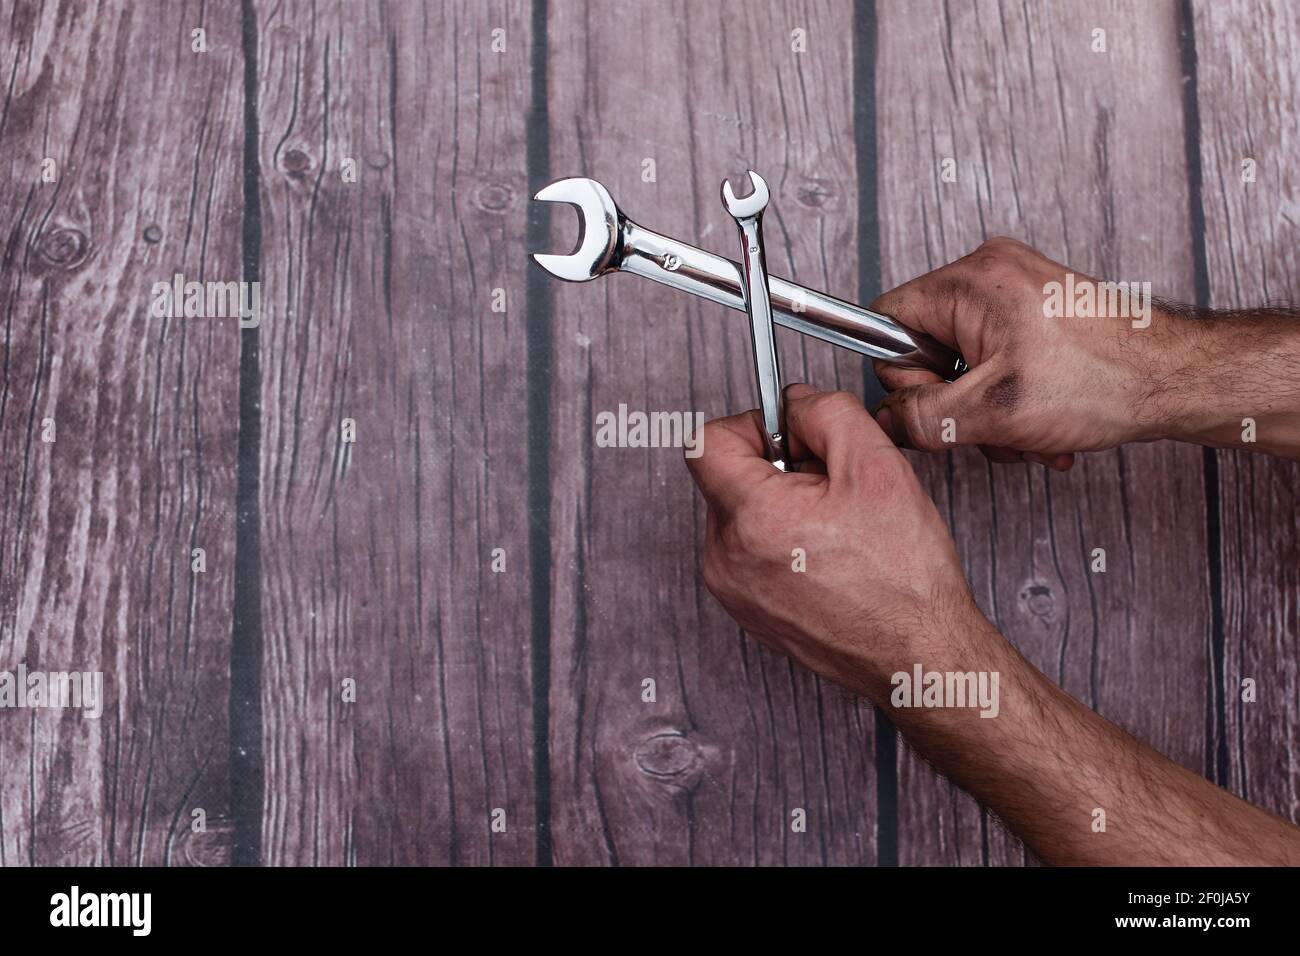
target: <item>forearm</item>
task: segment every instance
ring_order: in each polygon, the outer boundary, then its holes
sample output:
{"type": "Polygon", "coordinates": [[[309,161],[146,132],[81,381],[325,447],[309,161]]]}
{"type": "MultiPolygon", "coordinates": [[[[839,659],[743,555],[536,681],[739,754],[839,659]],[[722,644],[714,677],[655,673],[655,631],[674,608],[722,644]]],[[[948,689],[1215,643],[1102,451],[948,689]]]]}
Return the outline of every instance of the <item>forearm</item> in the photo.
{"type": "Polygon", "coordinates": [[[1046,862],[1060,865],[1300,865],[1300,829],[1245,802],[1164,757],[1079,703],[1038,672],[981,616],[970,624],[972,631],[986,630],[982,638],[961,641],[965,648],[983,647],[974,660],[966,649],[963,661],[950,660],[937,666],[958,672],[981,668],[999,672],[998,716],[984,719],[975,709],[892,708],[887,698],[880,701],[912,747],[996,814],[1046,862]]]}
{"type": "Polygon", "coordinates": [[[1157,319],[1171,334],[1164,339],[1170,346],[1146,383],[1145,399],[1139,413],[1153,422],[1156,436],[1217,447],[1237,447],[1300,460],[1300,311],[1286,309],[1228,312],[1205,310],[1163,302],[1157,305],[1157,319]]]}

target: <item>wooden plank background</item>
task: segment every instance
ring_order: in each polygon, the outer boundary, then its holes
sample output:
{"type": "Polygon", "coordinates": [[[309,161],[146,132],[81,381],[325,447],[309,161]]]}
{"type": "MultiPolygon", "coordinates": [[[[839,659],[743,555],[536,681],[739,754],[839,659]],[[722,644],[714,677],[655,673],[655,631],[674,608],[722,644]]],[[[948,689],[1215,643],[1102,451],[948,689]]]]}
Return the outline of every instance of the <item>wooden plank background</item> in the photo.
{"type": "MultiPolygon", "coordinates": [[[[1177,7],[1159,4],[1034,4],[1011,10],[993,5],[936,5],[929,9],[881,5],[878,110],[891,135],[879,137],[884,279],[887,287],[968,253],[991,235],[1010,235],[1085,273],[1152,282],[1158,294],[1182,300],[1194,294],[1182,115],[1179,109],[1152,110],[1151,103],[1182,103],[1177,7]],[[957,182],[940,181],[941,162],[956,158],[957,182]],[[1092,52],[1093,29],[1105,30],[1107,53],[1092,52]]],[[[1161,443],[1086,455],[1071,473],[991,465],[974,449],[911,457],[929,490],[947,515],[977,597],[986,613],[1032,662],[1080,699],[1172,758],[1198,771],[1204,767],[1209,633],[1208,562],[1204,523],[1184,519],[1205,509],[1200,449],[1161,443]],[[1088,561],[1097,546],[1110,556],[1107,574],[1091,574],[1088,561]]],[[[1023,848],[974,803],[913,756],[900,769],[900,863],[1010,863],[1024,858],[1023,848]]]]}
{"type": "Polygon", "coordinates": [[[238,10],[212,6],[204,16],[213,49],[201,57],[190,55],[188,35],[201,4],[156,5],[8,4],[0,34],[6,92],[0,116],[0,223],[4,229],[0,287],[4,332],[0,425],[0,669],[103,671],[107,706],[97,721],[70,710],[0,710],[0,862],[7,865],[219,863],[229,859],[227,677],[232,608],[239,343],[237,324],[152,318],[150,286],[179,272],[192,279],[237,278],[240,258],[240,146],[243,129],[238,10]],[[191,548],[205,548],[207,571],[191,572],[191,548]],[[205,810],[207,832],[192,833],[192,810],[205,810]],[[54,160],[54,182],[40,179],[45,158],[54,160]],[[54,421],[54,443],[41,441],[45,420],[54,421]]]}
{"type": "MultiPolygon", "coordinates": [[[[557,863],[862,863],[874,860],[873,733],[872,709],[747,641],[703,588],[695,543],[703,537],[705,511],[681,462],[680,449],[593,448],[592,416],[617,409],[700,411],[710,418],[753,404],[752,365],[744,329],[716,308],[623,276],[603,283],[555,287],[551,430],[553,614],[550,746],[557,863]],[[802,807],[811,823],[806,833],[791,833],[791,812],[802,807]],[[655,680],[656,701],[641,699],[645,679],[655,680]]],[[[855,292],[857,225],[851,190],[855,168],[850,51],[853,12],[846,5],[753,10],[724,5],[683,5],[677,17],[649,7],[588,23],[578,5],[555,6],[549,53],[552,175],[586,174],[604,183],[631,217],[735,255],[735,227],[718,200],[721,179],[753,167],[775,169],[770,268],[822,288],[855,292]],[[790,23],[805,28],[813,44],[835,44],[823,57],[790,55],[790,23]],[[665,50],[692,65],[686,70],[665,69],[665,50]]],[[[859,357],[787,336],[782,343],[788,376],[861,388],[859,357]]],[[[570,216],[556,216],[555,248],[574,241],[570,216]]]]}
{"type": "MultiPolygon", "coordinates": [[[[594,2],[111,2],[19,0],[0,16],[0,318],[0,666],[105,671],[105,715],[0,710],[0,864],[1019,864],[1033,861],[1014,837],[899,743],[871,707],[750,643],[705,592],[698,572],[704,513],[676,450],[596,448],[593,416],[619,408],[727,414],[755,402],[741,317],[627,276],[563,286],[527,266],[527,250],[571,244],[574,217],[527,201],[550,178],[592,175],[639,221],[732,256],[735,236],[716,195],[721,178],[754,166],[774,185],[768,247],[773,271],[857,301],[1009,233],[1082,270],[1153,283],[1159,295],[1221,307],[1296,301],[1298,14],[1288,3],[725,2],[640,9],[594,2]],[[263,325],[241,335],[232,321],[149,318],[149,287],[179,272],[191,279],[261,280],[263,325]],[[206,549],[207,571],[190,572],[190,548],[206,549]],[[1256,182],[1241,182],[1242,159],[1257,160],[1256,182]],[[957,160],[956,183],[937,175],[946,157],[957,160]]],[[[1294,821],[1300,815],[1297,467],[1256,456],[1158,444],[1087,456],[1070,475],[990,465],[966,450],[912,460],[950,523],[979,602],[1026,655],[1075,695],[1177,760],[1294,821]],[[1109,573],[1088,572],[1091,548],[1107,548],[1109,573]],[[1244,677],[1258,682],[1258,703],[1240,702],[1244,677]]],[[[783,332],[787,376],[874,397],[879,389],[859,358],[783,332]]]]}
{"type": "MultiPolygon", "coordinates": [[[[1300,76],[1300,9],[1292,4],[1257,4],[1232,16],[1219,5],[1202,0],[1195,4],[1200,177],[1204,227],[1204,304],[1219,308],[1240,308],[1265,302],[1282,305],[1300,302],[1300,253],[1295,229],[1300,221],[1300,176],[1293,163],[1300,150],[1300,93],[1293,78],[1300,76]],[[1243,182],[1242,163],[1255,160],[1255,182],[1243,182]]],[[[1216,541],[1210,555],[1218,578],[1223,715],[1216,740],[1215,773],[1224,784],[1251,801],[1292,820],[1300,819],[1300,773],[1297,769],[1296,734],[1300,714],[1300,465],[1234,451],[1207,453],[1208,470],[1219,478],[1209,517],[1216,541]],[[1255,680],[1259,699],[1251,705],[1242,701],[1242,680],[1255,680]]]]}

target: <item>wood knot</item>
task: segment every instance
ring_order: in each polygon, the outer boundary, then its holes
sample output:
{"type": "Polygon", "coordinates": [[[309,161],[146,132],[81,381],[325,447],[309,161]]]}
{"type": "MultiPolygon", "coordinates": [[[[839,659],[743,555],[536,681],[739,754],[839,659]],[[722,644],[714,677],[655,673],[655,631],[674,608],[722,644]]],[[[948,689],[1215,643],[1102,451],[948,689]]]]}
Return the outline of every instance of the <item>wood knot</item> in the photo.
{"type": "Polygon", "coordinates": [[[1054,596],[1052,590],[1049,586],[1041,584],[1033,584],[1024,588],[1021,593],[1021,599],[1027,606],[1030,612],[1037,617],[1044,618],[1050,617],[1054,609],[1054,596]]]}
{"type": "Polygon", "coordinates": [[[187,865],[205,867],[226,867],[230,865],[234,836],[233,822],[223,818],[209,820],[206,832],[194,833],[184,819],[177,840],[180,858],[187,865]]]}
{"type": "Polygon", "coordinates": [[[634,761],[641,772],[652,777],[682,783],[702,762],[701,750],[697,744],[677,730],[653,735],[640,743],[634,753],[634,761]]]}
{"type": "Polygon", "coordinates": [[[838,197],[837,191],[827,182],[821,180],[811,179],[797,186],[795,190],[796,200],[805,207],[818,209],[832,205],[838,197]]]}
{"type": "Polygon", "coordinates": [[[86,259],[89,245],[87,238],[84,233],[77,229],[69,227],[59,227],[48,232],[38,240],[36,252],[39,260],[52,269],[69,270],[79,265],[86,259]]]}
{"type": "Polygon", "coordinates": [[[480,185],[475,191],[473,198],[474,204],[479,208],[485,211],[495,213],[504,211],[514,204],[515,190],[509,185],[503,182],[491,182],[480,185]]]}
{"type": "Polygon", "coordinates": [[[291,148],[283,153],[281,160],[281,165],[284,171],[289,175],[296,178],[302,178],[312,167],[312,161],[310,156],[301,149],[291,148]]]}
{"type": "Polygon", "coordinates": [[[148,243],[155,244],[161,241],[163,234],[161,228],[156,224],[150,224],[143,230],[143,239],[148,243]]]}

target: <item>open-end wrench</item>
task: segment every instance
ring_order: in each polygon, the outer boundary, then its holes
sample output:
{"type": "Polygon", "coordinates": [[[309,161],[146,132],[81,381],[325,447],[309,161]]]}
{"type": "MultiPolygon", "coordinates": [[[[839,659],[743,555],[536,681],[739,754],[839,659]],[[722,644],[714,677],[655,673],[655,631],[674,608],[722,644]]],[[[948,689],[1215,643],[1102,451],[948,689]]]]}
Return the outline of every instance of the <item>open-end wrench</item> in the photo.
{"type": "Polygon", "coordinates": [[[721,182],[722,204],[737,223],[741,240],[744,283],[742,288],[745,305],[750,324],[756,380],[758,385],[766,456],[780,471],[789,471],[785,427],[785,416],[762,232],[762,216],[771,197],[767,185],[759,174],[749,170],[750,192],[743,198],[737,199],[728,180],[721,182]]]}
{"type": "MultiPolygon", "coordinates": [[[[614,271],[627,271],[743,312],[744,308],[741,268],[737,263],[646,229],[625,217],[603,185],[589,178],[568,178],[553,183],[540,190],[534,199],[577,206],[582,232],[578,247],[568,255],[533,254],[534,260],[555,277],[569,281],[587,281],[614,271]]],[[[776,323],[856,352],[903,366],[928,369],[951,381],[968,369],[964,360],[952,349],[921,333],[903,327],[889,317],[777,277],[769,277],[769,289],[776,323]]]]}

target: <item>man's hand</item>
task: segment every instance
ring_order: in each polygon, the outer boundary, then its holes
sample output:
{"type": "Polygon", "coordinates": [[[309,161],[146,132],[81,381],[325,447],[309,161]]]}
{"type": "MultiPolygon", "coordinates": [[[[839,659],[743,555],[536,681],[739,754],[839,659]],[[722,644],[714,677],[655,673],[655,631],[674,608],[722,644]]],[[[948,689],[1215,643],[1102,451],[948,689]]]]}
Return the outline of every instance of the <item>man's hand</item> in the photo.
{"type": "Polygon", "coordinates": [[[1031,666],[983,616],[972,601],[946,528],[905,460],[852,394],[815,392],[805,385],[787,388],[787,422],[792,455],[801,469],[785,475],[765,461],[757,411],[706,424],[700,458],[687,460],[708,505],[704,575],[707,586],[750,635],[880,706],[919,753],[999,815],[1046,863],[1146,865],[1300,863],[1300,831],[1156,753],[1076,701],[1031,666]],[[988,720],[971,707],[899,708],[891,706],[891,676],[920,664],[926,672],[997,674],[999,700],[988,720]],[[1093,831],[1096,808],[1106,810],[1107,831],[1093,831]]]}
{"type": "MultiPolygon", "coordinates": [[[[953,384],[942,383],[936,375],[876,362],[877,376],[891,392],[876,414],[883,428],[901,446],[930,451],[977,443],[994,462],[1030,461],[1063,470],[1073,465],[1073,453],[1105,449],[1127,442],[1175,439],[1223,447],[1243,445],[1243,419],[1254,421],[1250,448],[1300,458],[1300,321],[1288,312],[1219,313],[1131,298],[1125,315],[1098,299],[1096,316],[1047,316],[1049,282],[1066,287],[1070,270],[1013,239],[991,239],[968,256],[907,283],[877,299],[871,307],[959,349],[973,369],[953,384]]],[[[1070,289],[1097,283],[1091,277],[1074,272],[1070,289]]]]}
{"type": "Polygon", "coordinates": [[[948,530],[905,459],[852,393],[819,393],[805,385],[785,389],[791,454],[800,470],[784,475],[764,459],[760,427],[755,411],[714,421],[704,427],[701,457],[686,460],[709,506],[703,576],[709,589],[748,633],[819,673],[880,702],[888,692],[889,675],[918,661],[950,656],[961,648],[969,622],[980,615],[970,596],[948,530]]]}

